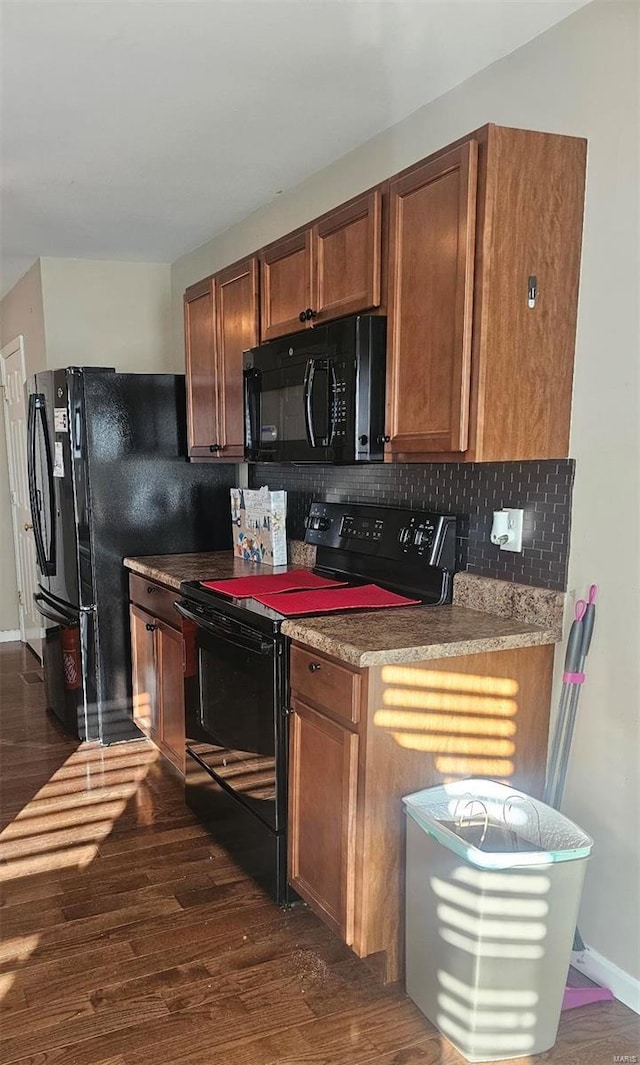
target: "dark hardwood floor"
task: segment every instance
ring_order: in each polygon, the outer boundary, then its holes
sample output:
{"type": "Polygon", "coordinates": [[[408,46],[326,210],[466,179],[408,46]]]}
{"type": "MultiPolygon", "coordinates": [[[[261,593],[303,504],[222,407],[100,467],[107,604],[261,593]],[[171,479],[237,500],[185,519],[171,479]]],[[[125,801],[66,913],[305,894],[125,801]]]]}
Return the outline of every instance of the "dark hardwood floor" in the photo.
{"type": "MultiPolygon", "coordinates": [[[[370,971],[303,906],[281,912],[239,869],[185,808],[180,786],[145,741],[103,749],[69,741],[47,714],[36,660],[18,644],[0,645],[1,773],[0,881],[2,888],[0,968],[1,1025],[0,1060],[7,1065],[373,1065],[462,1065],[463,1061],[398,987],[382,989],[370,971]]],[[[616,1055],[638,1055],[638,1017],[615,1001],[583,1008],[563,1014],[558,1041],[552,1052],[518,1061],[544,1061],[567,1065],[609,1065],[616,1055]]]]}

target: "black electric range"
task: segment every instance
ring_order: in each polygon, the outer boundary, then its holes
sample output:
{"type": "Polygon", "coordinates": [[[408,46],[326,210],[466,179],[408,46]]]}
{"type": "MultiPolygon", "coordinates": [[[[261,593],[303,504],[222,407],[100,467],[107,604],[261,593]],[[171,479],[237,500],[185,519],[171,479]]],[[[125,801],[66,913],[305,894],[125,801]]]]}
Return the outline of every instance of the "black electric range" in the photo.
{"type": "MultiPolygon", "coordinates": [[[[280,904],[288,902],[286,821],[287,807],[288,641],[281,632],[282,623],[288,616],[251,598],[231,598],[192,580],[181,583],[181,600],[176,605],[180,613],[196,627],[197,671],[187,686],[186,713],[186,801],[207,822],[215,835],[280,904]]],[[[353,586],[369,583],[429,606],[451,602],[455,554],[456,518],[435,513],[361,504],[313,502],[306,520],[305,542],[316,547],[315,574],[353,586]]]]}

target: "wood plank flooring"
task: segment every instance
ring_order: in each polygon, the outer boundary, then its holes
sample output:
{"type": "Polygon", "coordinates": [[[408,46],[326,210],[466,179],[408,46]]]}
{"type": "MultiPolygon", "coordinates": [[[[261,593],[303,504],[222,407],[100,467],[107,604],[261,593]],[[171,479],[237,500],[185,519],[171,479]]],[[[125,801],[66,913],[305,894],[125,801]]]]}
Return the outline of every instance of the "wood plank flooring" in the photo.
{"type": "MultiPolygon", "coordinates": [[[[280,911],[212,840],[185,806],[180,786],[145,741],[112,747],[81,746],[65,737],[44,708],[44,686],[32,677],[39,664],[20,644],[0,645],[1,833],[0,1061],[7,1065],[377,1065],[463,1065],[464,1061],[427,1021],[399,987],[381,988],[370,971],[303,906],[280,911]]],[[[543,1061],[565,1065],[609,1065],[616,1055],[639,1055],[638,1017],[615,1001],[578,1009],[563,1015],[557,1044],[551,1052],[518,1062],[543,1061]]]]}

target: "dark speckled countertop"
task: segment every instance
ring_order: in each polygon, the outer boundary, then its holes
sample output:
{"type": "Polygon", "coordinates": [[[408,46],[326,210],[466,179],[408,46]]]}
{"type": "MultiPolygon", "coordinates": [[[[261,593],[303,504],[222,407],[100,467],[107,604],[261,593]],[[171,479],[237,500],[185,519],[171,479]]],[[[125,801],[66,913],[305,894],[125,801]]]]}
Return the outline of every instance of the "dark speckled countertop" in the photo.
{"type": "MultiPolygon", "coordinates": [[[[179,590],[182,581],[191,580],[212,580],[232,577],[252,575],[256,572],[256,565],[234,557],[231,551],[219,552],[149,556],[124,559],[124,565],[133,572],[166,585],[172,589],[179,590]]],[[[264,568],[264,572],[272,573],[286,571],[288,566],[264,568]]]]}
{"type": "MultiPolygon", "coordinates": [[[[554,643],[562,638],[563,594],[460,573],[454,580],[454,603],[448,606],[396,608],[385,611],[382,625],[380,611],[334,614],[283,621],[282,632],[291,638],[357,667],[416,661],[554,643]]],[[[132,571],[177,590],[183,580],[204,580],[256,574],[256,565],[236,558],[230,551],[222,552],[125,558],[124,565],[132,571]]],[[[313,559],[303,554],[301,545],[291,551],[291,567],[262,568],[264,573],[271,573],[313,564],[313,559]]]]}

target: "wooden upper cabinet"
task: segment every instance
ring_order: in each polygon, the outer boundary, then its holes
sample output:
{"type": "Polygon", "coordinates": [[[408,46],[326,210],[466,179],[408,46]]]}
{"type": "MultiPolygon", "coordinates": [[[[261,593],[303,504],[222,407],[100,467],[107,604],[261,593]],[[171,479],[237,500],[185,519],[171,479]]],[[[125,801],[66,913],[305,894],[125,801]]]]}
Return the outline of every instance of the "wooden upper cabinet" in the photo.
{"type": "Polygon", "coordinates": [[[215,278],[216,359],[216,392],[219,458],[242,458],[244,454],[243,393],[242,356],[244,351],[259,343],[258,262],[256,256],[244,261],[218,273],[215,278]]]}
{"type": "Polygon", "coordinates": [[[507,461],[561,458],[568,455],[586,160],[586,141],[577,138],[489,125],[457,144],[390,180],[390,255],[387,378],[387,457],[402,461],[507,461]]]}
{"type": "Polygon", "coordinates": [[[258,285],[258,258],[250,257],[187,289],[184,297],[189,454],[193,458],[226,461],[244,456],[242,369],[242,352],[259,342],[258,285]]]}
{"type": "Polygon", "coordinates": [[[316,223],[311,229],[311,246],[313,270],[313,294],[312,309],[316,312],[313,320],[317,322],[360,312],[379,306],[381,301],[381,234],[382,194],[380,188],[375,190],[332,212],[316,223]]]}
{"type": "Polygon", "coordinates": [[[489,125],[482,153],[481,182],[483,193],[480,217],[473,354],[474,368],[473,429],[468,458],[477,461],[550,459],[568,456],[581,251],[587,142],[578,138],[489,125]]]}
{"type": "Polygon", "coordinates": [[[432,161],[412,169],[390,182],[390,250],[387,364],[387,429],[390,453],[464,452],[467,446],[469,411],[477,175],[477,141],[470,140],[432,161]]]}
{"type": "Polygon", "coordinates": [[[377,308],[381,302],[381,266],[382,194],[380,189],[375,189],[326,214],[307,228],[284,238],[267,247],[261,254],[261,324],[263,341],[312,327],[321,322],[377,308]]]}
{"type": "Polygon", "coordinates": [[[208,278],[186,290],[184,298],[186,373],[188,430],[188,444],[190,456],[211,456],[209,448],[216,443],[218,434],[217,407],[215,396],[215,366],[214,283],[213,278],[208,278]]]}
{"type": "Polygon", "coordinates": [[[311,247],[310,231],[306,230],[275,242],[261,252],[261,334],[264,341],[305,329],[307,325],[306,320],[300,321],[300,314],[310,307],[312,286],[311,247]]]}

